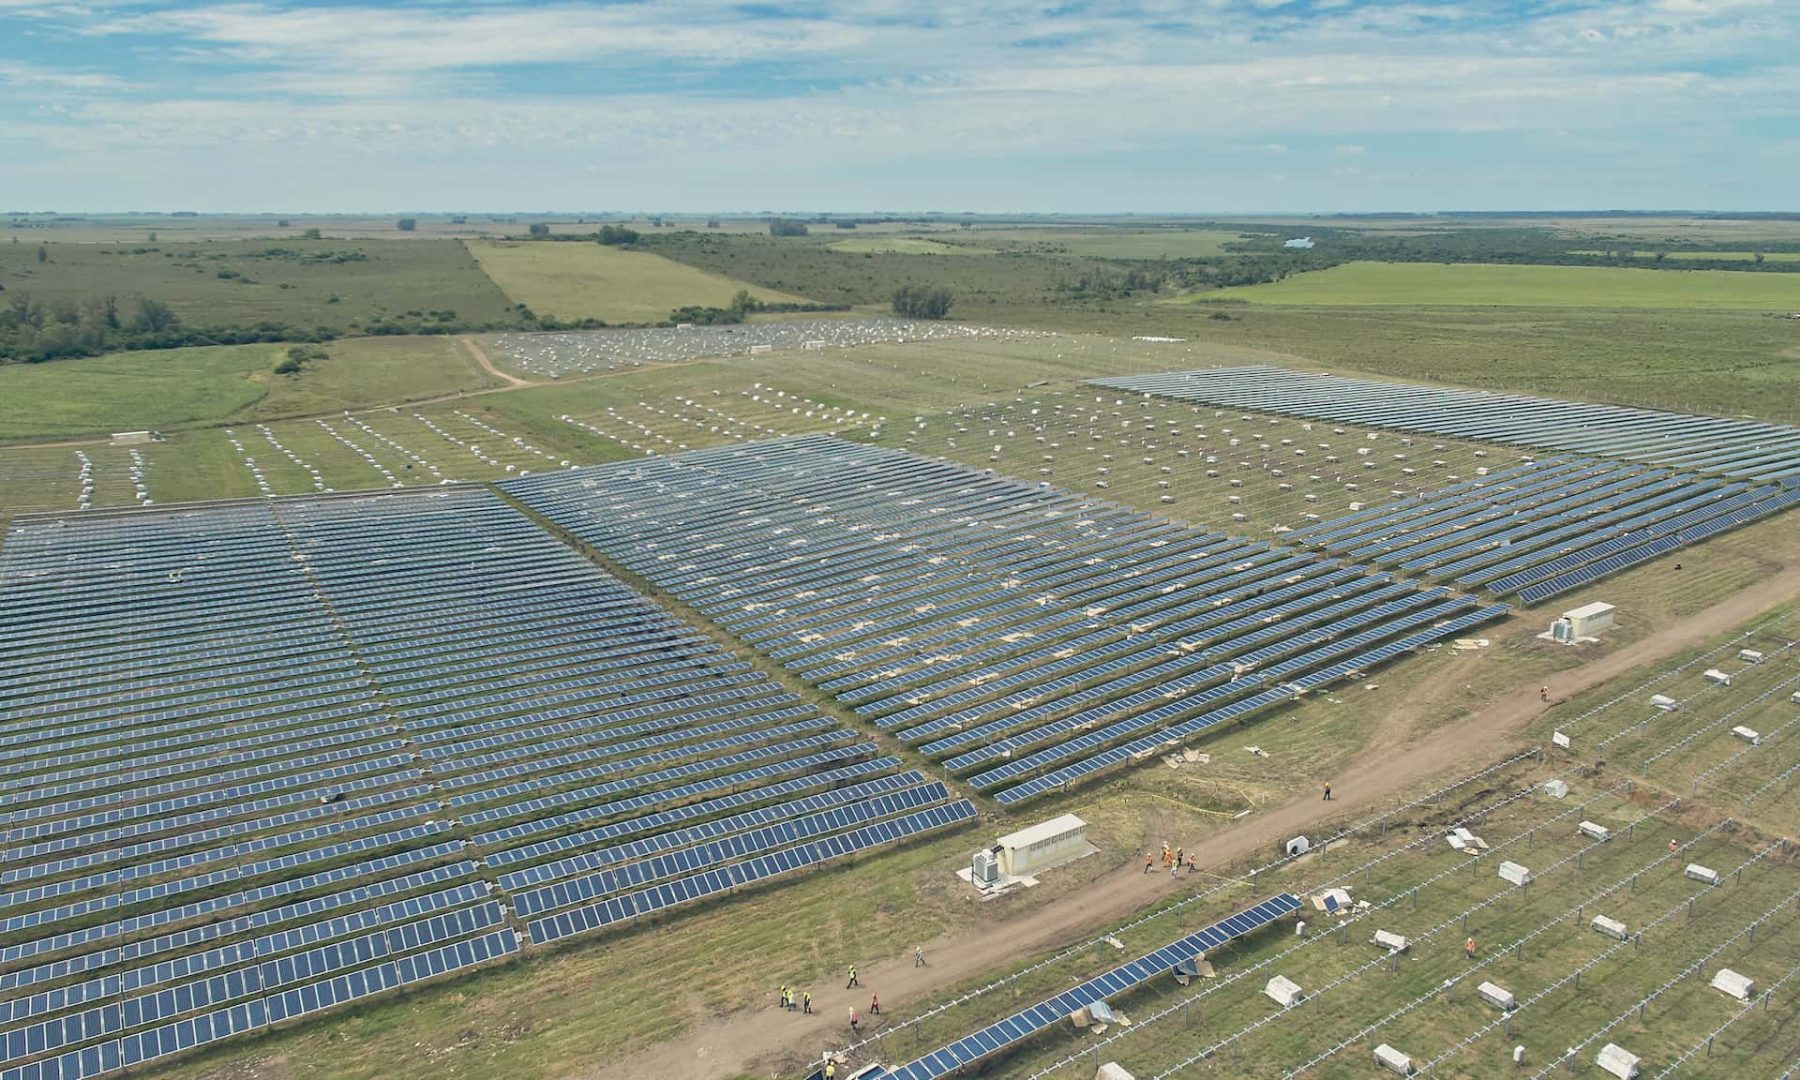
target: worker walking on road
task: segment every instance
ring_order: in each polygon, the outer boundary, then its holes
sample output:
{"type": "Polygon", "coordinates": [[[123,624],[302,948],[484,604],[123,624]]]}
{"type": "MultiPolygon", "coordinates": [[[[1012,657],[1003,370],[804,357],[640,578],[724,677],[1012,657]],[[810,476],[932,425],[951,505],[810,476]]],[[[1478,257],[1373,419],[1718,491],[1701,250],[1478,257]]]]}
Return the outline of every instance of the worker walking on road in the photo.
{"type": "Polygon", "coordinates": [[[859,1019],[856,1011],[852,1005],[848,1011],[848,1018],[849,1026],[853,1033],[859,1032],[859,1019]]]}
{"type": "Polygon", "coordinates": [[[1144,874],[1148,875],[1152,871],[1154,863],[1154,857],[1153,853],[1146,853],[1146,861],[1144,869],[1144,874]]]}
{"type": "Polygon", "coordinates": [[[1332,789],[1330,784],[1326,783],[1323,787],[1323,792],[1322,801],[1332,801],[1332,789]]]}
{"type": "Polygon", "coordinates": [[[788,1002],[789,988],[784,984],[778,988],[778,1007],[785,1008],[788,1002]]]}
{"type": "Polygon", "coordinates": [[[916,945],[914,950],[915,958],[915,968],[927,966],[921,947],[916,945]]]}
{"type": "Polygon", "coordinates": [[[1549,701],[1547,684],[1546,686],[1540,686],[1540,701],[1547,702],[1549,701]]]}
{"type": "Polygon", "coordinates": [[[880,1015],[880,1008],[878,995],[871,993],[871,1002],[869,1012],[871,1016],[880,1015]]]}
{"type": "Polygon", "coordinates": [[[1188,857],[1187,868],[1190,874],[1197,872],[1197,868],[1196,857],[1193,853],[1189,853],[1188,857]]]}
{"type": "Polygon", "coordinates": [[[812,1004],[812,996],[809,991],[803,992],[803,1005],[802,1010],[803,1014],[809,1015],[813,1013],[812,1004]]]}
{"type": "Polygon", "coordinates": [[[857,977],[856,965],[852,964],[847,967],[848,977],[846,989],[854,988],[858,988],[860,984],[857,977]]]}

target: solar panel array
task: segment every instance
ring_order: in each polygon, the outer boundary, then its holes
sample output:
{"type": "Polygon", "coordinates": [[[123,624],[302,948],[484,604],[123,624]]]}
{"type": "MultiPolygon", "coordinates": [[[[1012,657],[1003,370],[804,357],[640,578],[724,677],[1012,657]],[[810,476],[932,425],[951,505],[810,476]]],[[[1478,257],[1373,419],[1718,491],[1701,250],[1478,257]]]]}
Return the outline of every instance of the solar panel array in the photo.
{"type": "Polygon", "coordinates": [[[1050,336],[1037,331],[891,319],[847,319],[664,328],[505,334],[495,337],[495,345],[518,368],[537,376],[557,378],[714,357],[750,354],[752,349],[789,351],[810,348],[845,348],[884,343],[954,340],[1014,340],[1050,336]]]}
{"type": "Polygon", "coordinates": [[[523,921],[539,943],[610,925],[971,819],[974,807],[824,716],[603,572],[483,489],[445,490],[18,520],[0,554],[0,633],[5,636],[0,890],[0,1079],[94,1076],[517,953],[523,921]]]}
{"type": "Polygon", "coordinates": [[[1346,515],[1290,532],[1283,538],[1306,547],[1498,595],[1517,595],[1528,603],[1545,599],[1731,528],[1778,513],[1800,502],[1800,489],[1686,474],[1591,458],[1535,461],[1424,497],[1346,515]]]}
{"type": "Polygon", "coordinates": [[[508,481],[506,491],[944,765],[1005,805],[1021,802],[1363,670],[1496,617],[1507,610],[1439,587],[1422,589],[1325,558],[1193,529],[1131,510],[910,455],[819,436],[800,437],[508,481]]]}
{"type": "Polygon", "coordinates": [[[1800,427],[1489,392],[1352,379],[1265,366],[1245,366],[1093,380],[1097,385],[1170,397],[1186,401],[1592,455],[1742,479],[1800,486],[1800,427]]]}
{"type": "Polygon", "coordinates": [[[906,1064],[870,1074],[883,1080],[932,1080],[951,1075],[980,1060],[1013,1047],[1095,1002],[1129,992],[1212,949],[1249,934],[1301,909],[1303,903],[1294,894],[1282,893],[1108,971],[906,1064]]]}

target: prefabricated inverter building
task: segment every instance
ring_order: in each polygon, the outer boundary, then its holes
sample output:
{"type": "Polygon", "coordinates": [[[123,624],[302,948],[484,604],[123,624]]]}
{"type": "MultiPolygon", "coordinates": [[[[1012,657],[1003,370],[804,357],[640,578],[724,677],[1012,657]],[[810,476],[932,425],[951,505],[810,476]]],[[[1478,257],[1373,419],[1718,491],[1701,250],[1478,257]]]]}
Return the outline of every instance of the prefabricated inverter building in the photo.
{"type": "Polygon", "coordinates": [[[1085,834],[1086,822],[1072,814],[1065,814],[1053,819],[999,838],[996,844],[1000,869],[1009,876],[1022,877],[1081,855],[1088,849],[1085,834]]]}

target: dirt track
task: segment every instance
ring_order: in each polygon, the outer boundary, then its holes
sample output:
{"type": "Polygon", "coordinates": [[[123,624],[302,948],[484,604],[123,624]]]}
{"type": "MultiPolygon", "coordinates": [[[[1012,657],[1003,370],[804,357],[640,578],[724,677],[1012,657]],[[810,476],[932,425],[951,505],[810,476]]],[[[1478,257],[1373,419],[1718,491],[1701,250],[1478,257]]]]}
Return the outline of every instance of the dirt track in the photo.
{"type": "Polygon", "coordinates": [[[486,373],[508,384],[510,388],[526,387],[540,385],[540,383],[518,377],[500,369],[492,362],[491,358],[478,342],[468,336],[461,336],[457,339],[463,347],[486,373]]]}
{"type": "MultiPolygon", "coordinates": [[[[1207,883],[1204,877],[1175,881],[1161,874],[1142,874],[1133,863],[1092,887],[996,926],[924,943],[930,966],[915,969],[910,956],[862,965],[859,990],[846,990],[834,980],[813,989],[815,1016],[782,1013],[772,1008],[747,1010],[588,1073],[589,1080],[624,1080],[650,1076],[679,1080],[707,1080],[757,1070],[756,1065],[792,1053],[814,1054],[847,1040],[847,1008],[866,1010],[871,989],[890,1006],[909,1011],[945,988],[978,978],[1023,955],[1041,954],[1094,936],[1169,893],[1191,891],[1207,883]]],[[[1371,815],[1401,794],[1433,779],[1466,772],[1504,756],[1521,729],[1545,708],[1530,684],[1410,744],[1404,754],[1373,745],[1346,767],[1329,804],[1307,792],[1202,842],[1195,850],[1202,867],[1216,868],[1296,834],[1329,817],[1371,815]]],[[[1552,703],[1581,693],[1639,666],[1660,661],[1702,643],[1800,595],[1800,567],[1789,567],[1763,582],[1714,604],[1689,618],[1548,680],[1552,703]]],[[[913,1048],[903,1038],[892,1057],[913,1048]]]]}

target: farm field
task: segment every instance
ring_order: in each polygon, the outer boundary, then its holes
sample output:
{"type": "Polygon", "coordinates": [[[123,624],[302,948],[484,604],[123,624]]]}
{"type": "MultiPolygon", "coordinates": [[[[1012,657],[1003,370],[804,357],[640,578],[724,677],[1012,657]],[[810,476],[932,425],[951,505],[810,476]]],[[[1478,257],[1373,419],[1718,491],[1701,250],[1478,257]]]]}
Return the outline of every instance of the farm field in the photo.
{"type": "MultiPolygon", "coordinates": [[[[975,242],[990,245],[1006,251],[1027,251],[1115,259],[1176,259],[1215,256],[1225,252],[1225,245],[1241,238],[1239,233],[1224,230],[1168,228],[1148,231],[1116,229],[1066,230],[1030,230],[982,229],[971,232],[975,242]]],[[[1296,223],[1296,229],[1304,233],[1304,227],[1296,223]]]]}
{"type": "Polygon", "coordinates": [[[0,366],[0,442],[87,436],[121,430],[160,429],[298,415],[441,396],[481,389],[495,383],[452,337],[347,338],[321,346],[329,358],[308,362],[297,375],[276,375],[272,369],[287,355],[287,345],[206,346],[0,366]]]}
{"type": "Polygon", "coordinates": [[[595,243],[470,241],[466,247],[484,271],[510,299],[540,313],[566,319],[594,318],[615,323],[653,323],[665,320],[673,310],[686,306],[725,307],[739,290],[748,290],[755,299],[771,303],[800,303],[804,298],[694,269],[647,252],[624,250],[595,243]]]}
{"type": "Polygon", "coordinates": [[[1477,306],[1619,308],[1800,309],[1800,279],[1790,280],[1788,275],[1701,271],[1676,272],[1625,268],[1357,262],[1293,276],[1277,283],[1231,288],[1185,300],[1240,299],[1251,303],[1333,306],[1477,306]]]}
{"type": "Polygon", "coordinates": [[[185,324],[201,327],[276,322],[304,329],[321,326],[341,331],[389,317],[480,324],[509,319],[510,303],[457,239],[308,240],[299,239],[145,243],[126,245],[44,242],[46,262],[36,261],[38,243],[0,244],[0,286],[45,304],[82,303],[108,295],[117,298],[122,315],[129,318],[136,298],[146,297],[167,303],[185,324]]]}

